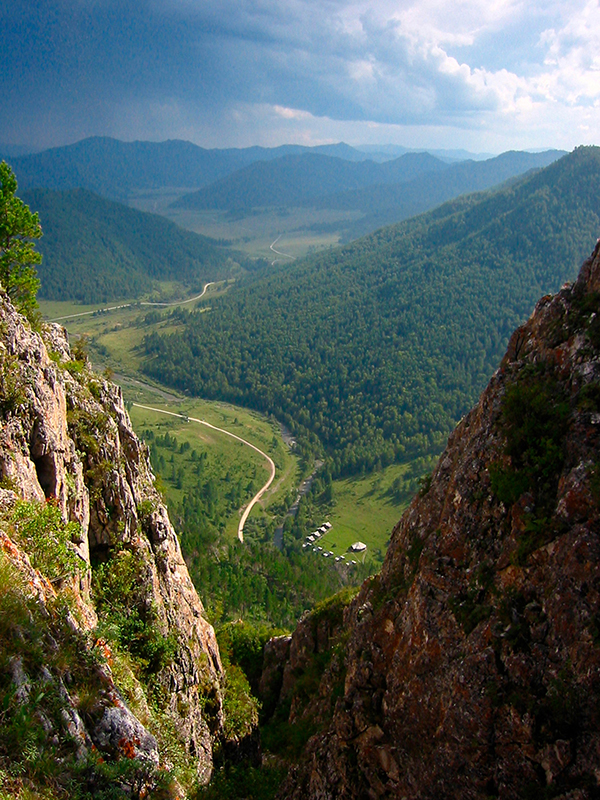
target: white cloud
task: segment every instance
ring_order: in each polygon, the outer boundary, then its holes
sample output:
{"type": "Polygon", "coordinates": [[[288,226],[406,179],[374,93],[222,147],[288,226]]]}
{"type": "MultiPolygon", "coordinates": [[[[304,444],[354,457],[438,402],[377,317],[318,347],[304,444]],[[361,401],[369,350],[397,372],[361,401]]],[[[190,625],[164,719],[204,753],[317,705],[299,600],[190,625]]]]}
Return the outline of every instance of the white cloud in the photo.
{"type": "Polygon", "coordinates": [[[558,30],[552,28],[544,31],[540,38],[540,45],[547,49],[544,61],[545,70],[534,83],[535,90],[548,100],[554,102],[563,102],[569,105],[592,104],[600,99],[600,8],[597,0],[590,0],[579,12],[574,14],[562,28],[558,30]]]}

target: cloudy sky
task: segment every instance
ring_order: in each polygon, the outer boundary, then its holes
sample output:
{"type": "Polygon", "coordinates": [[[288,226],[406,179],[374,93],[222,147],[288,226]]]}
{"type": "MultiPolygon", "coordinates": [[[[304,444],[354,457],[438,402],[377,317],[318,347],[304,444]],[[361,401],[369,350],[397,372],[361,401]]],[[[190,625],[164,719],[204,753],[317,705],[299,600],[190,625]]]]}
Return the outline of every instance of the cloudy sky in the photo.
{"type": "Polygon", "coordinates": [[[496,153],[511,148],[571,147],[600,141],[600,0],[309,0],[0,0],[0,91],[0,142],[40,147],[64,144],[92,135],[110,135],[124,140],[182,138],[207,147],[275,145],[287,142],[314,144],[344,140],[352,144],[390,142],[412,147],[462,148],[496,153]]]}

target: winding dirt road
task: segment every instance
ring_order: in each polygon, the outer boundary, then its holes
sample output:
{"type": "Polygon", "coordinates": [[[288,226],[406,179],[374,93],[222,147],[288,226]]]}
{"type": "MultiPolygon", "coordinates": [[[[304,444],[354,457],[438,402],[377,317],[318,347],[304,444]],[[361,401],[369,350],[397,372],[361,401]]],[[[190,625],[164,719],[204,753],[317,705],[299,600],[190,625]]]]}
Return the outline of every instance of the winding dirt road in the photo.
{"type": "Polygon", "coordinates": [[[244,541],[243,532],[244,526],[253,507],[260,499],[270,486],[274,479],[276,470],[273,460],[265,453],[253,444],[242,438],[226,430],[213,425],[203,420],[178,413],[136,403],[132,405],[138,408],[168,415],[195,422],[222,433],[250,447],[266,459],[269,464],[270,470],[270,475],[267,481],[249,502],[243,513],[238,526],[238,539],[242,542],[244,541]]]}
{"type": "MultiPolygon", "coordinates": [[[[286,257],[295,261],[295,257],[275,249],[274,245],[277,243],[283,234],[281,234],[271,243],[270,248],[275,254],[286,257]]],[[[272,266],[280,259],[275,259],[271,264],[272,266]]]]}
{"type": "Polygon", "coordinates": [[[166,307],[185,304],[193,302],[202,298],[206,292],[209,286],[214,285],[216,282],[207,282],[200,294],[186,300],[166,303],[145,301],[138,303],[130,303],[83,312],[63,316],[49,320],[51,322],[58,322],[64,320],[100,313],[127,308],[131,308],[135,305],[146,306],[153,306],[166,307]]]}

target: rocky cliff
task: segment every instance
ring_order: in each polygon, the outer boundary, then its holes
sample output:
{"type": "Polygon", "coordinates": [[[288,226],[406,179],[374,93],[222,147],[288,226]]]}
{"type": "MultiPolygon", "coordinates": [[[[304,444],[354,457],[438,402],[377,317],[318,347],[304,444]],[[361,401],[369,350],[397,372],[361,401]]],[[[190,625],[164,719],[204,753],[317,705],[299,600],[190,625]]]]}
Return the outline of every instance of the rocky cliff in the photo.
{"type": "MultiPolygon", "coordinates": [[[[56,747],[55,758],[95,759],[99,764],[135,759],[168,771],[180,751],[197,770],[201,781],[207,781],[213,767],[213,744],[222,735],[222,668],[215,636],[191,581],[163,501],[154,487],[147,450],[133,432],[119,389],[91,371],[82,353],[71,353],[64,330],[53,325],[36,334],[4,297],[0,298],[0,505],[0,655],[4,672],[0,693],[15,718],[26,711],[56,747]],[[34,701],[34,696],[55,699],[34,701]]],[[[0,745],[0,766],[13,759],[6,737],[0,745]]],[[[46,747],[40,738],[37,755],[46,747]]]]}
{"type": "MultiPolygon", "coordinates": [[[[313,714],[320,731],[309,740],[304,760],[282,789],[281,798],[507,798],[590,798],[600,796],[600,255],[599,246],[574,283],[538,303],[530,320],[513,334],[505,358],[475,408],[458,424],[433,474],[395,529],[381,575],[367,582],[344,612],[341,642],[345,648],[342,668],[333,653],[315,689],[330,710],[328,722],[313,714]]],[[[305,680],[305,663],[314,664],[319,649],[310,620],[304,620],[290,642],[279,645],[286,663],[278,675],[285,695],[290,696],[290,663],[297,687],[305,680]]]]}

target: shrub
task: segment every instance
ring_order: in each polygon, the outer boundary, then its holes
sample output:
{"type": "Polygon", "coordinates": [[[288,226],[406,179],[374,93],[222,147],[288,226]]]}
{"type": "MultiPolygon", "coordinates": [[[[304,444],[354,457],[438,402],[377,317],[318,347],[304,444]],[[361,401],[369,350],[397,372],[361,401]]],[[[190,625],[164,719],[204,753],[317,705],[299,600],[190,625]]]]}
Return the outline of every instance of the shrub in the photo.
{"type": "Polygon", "coordinates": [[[266,625],[255,625],[242,621],[237,621],[222,626],[217,632],[218,643],[222,656],[231,663],[241,667],[250,684],[253,691],[257,692],[262,670],[264,646],[269,639],[286,632],[266,625]]]}
{"type": "Polygon", "coordinates": [[[52,582],[75,576],[86,569],[85,563],[75,550],[72,544],[73,538],[80,539],[81,531],[78,523],[64,521],[56,501],[50,498],[44,505],[33,502],[17,501],[11,516],[15,537],[29,555],[33,566],[38,569],[52,582]]]}
{"type": "Polygon", "coordinates": [[[0,357],[0,410],[6,415],[15,412],[19,406],[25,403],[27,398],[20,370],[17,356],[2,354],[0,357]]]}
{"type": "Polygon", "coordinates": [[[145,567],[140,555],[128,550],[120,550],[106,562],[96,566],[93,571],[93,594],[103,625],[103,633],[135,657],[139,669],[147,676],[157,673],[171,661],[176,651],[177,643],[173,633],[165,636],[159,627],[155,608],[147,603],[145,567]]]}
{"type": "Polygon", "coordinates": [[[259,701],[252,696],[249,683],[241,668],[231,663],[224,665],[225,671],[224,691],[223,696],[224,730],[226,738],[230,739],[234,738],[240,739],[251,733],[258,723],[258,713],[260,705],[259,701]]]}

